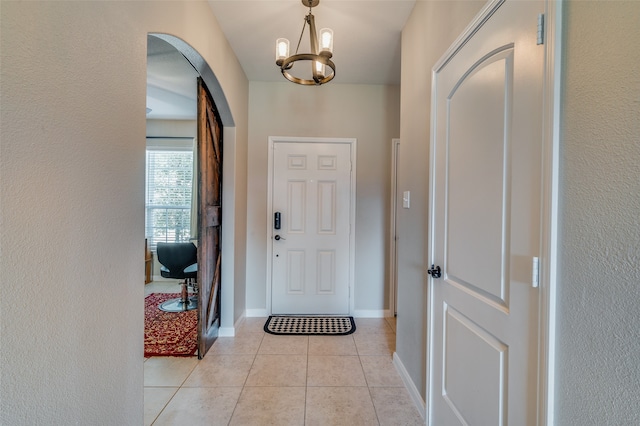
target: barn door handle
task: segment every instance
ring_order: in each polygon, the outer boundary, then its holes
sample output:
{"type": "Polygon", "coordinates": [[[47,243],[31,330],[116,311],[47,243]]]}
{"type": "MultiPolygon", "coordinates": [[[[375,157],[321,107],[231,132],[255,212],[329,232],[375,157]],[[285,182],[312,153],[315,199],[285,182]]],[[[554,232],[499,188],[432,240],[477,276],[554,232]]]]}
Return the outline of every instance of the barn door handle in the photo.
{"type": "Polygon", "coordinates": [[[427,271],[430,276],[431,274],[433,278],[437,278],[436,279],[441,277],[441,270],[440,266],[436,266],[432,264],[430,269],[427,271]]]}

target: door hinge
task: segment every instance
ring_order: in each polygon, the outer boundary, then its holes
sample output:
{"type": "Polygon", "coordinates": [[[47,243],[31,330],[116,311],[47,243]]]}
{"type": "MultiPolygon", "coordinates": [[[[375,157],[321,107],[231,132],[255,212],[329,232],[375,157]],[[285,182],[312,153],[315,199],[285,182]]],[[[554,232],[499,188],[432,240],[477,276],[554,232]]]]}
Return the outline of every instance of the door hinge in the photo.
{"type": "Polygon", "coordinates": [[[544,15],[545,14],[542,13],[538,14],[537,31],[537,45],[541,45],[544,44],[544,32],[545,22],[544,15]]]}
{"type": "Polygon", "coordinates": [[[537,257],[533,257],[532,260],[532,287],[536,289],[539,285],[539,258],[537,257]]]}

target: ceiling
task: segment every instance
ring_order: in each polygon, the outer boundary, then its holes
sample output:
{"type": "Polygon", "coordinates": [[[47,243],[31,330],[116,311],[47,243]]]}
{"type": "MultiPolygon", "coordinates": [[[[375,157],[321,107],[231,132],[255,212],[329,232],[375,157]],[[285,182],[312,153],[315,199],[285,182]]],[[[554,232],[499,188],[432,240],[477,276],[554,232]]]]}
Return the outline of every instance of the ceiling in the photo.
{"type": "MultiPolygon", "coordinates": [[[[319,5],[312,9],[317,29],[328,27],[334,31],[334,50],[332,59],[336,65],[336,76],[331,84],[389,84],[396,85],[400,83],[400,66],[401,32],[413,8],[415,0],[321,0],[319,5]]],[[[281,82],[286,81],[275,64],[275,39],[282,37],[290,39],[292,54],[298,42],[308,8],[299,0],[209,0],[210,6],[249,80],[281,82]]],[[[147,108],[152,109],[146,117],[160,119],[195,119],[196,102],[195,71],[182,55],[167,43],[154,37],[149,37],[148,50],[148,75],[147,108]]],[[[300,53],[309,52],[308,26],[300,45],[300,53]]]]}

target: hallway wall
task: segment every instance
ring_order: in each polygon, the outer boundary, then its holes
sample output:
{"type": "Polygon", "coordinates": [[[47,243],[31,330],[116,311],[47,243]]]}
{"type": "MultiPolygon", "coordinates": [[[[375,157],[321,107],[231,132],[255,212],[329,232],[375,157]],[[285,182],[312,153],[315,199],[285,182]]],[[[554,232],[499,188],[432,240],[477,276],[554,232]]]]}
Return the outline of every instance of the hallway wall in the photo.
{"type": "Polygon", "coordinates": [[[357,155],[355,287],[355,311],[382,315],[389,307],[389,290],[387,264],[391,162],[390,164],[391,140],[399,134],[399,86],[389,86],[329,84],[318,87],[292,84],[283,79],[282,83],[250,82],[250,121],[248,167],[247,272],[247,311],[264,315],[267,304],[266,296],[267,244],[267,178],[268,136],[279,136],[357,138],[357,155]]]}
{"type": "Polygon", "coordinates": [[[556,406],[556,425],[640,424],[640,88],[640,1],[597,2],[569,1],[564,4],[564,48],[562,107],[560,213],[557,339],[556,406]]]}
{"type": "MultiPolygon", "coordinates": [[[[1,273],[0,325],[0,425],[57,424],[142,425],[143,419],[144,185],[147,32],[168,32],[187,42],[205,58],[221,85],[235,123],[232,156],[232,172],[239,175],[234,202],[242,220],[246,197],[244,182],[248,128],[248,81],[205,1],[122,2],[3,2],[0,11],[0,70],[2,103],[0,137],[0,267],[1,273]]],[[[235,245],[244,246],[243,232],[235,245]]]]}

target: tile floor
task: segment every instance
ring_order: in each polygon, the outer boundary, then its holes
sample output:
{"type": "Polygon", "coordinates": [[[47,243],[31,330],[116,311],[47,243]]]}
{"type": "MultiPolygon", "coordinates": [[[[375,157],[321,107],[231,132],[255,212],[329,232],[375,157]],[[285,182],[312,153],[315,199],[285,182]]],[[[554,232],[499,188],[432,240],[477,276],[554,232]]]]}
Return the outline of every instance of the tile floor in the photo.
{"type": "MultiPolygon", "coordinates": [[[[392,355],[395,348],[395,319],[356,319],[356,333],[346,336],[277,336],[265,333],[262,328],[267,318],[245,318],[236,330],[236,337],[219,337],[207,355],[200,361],[194,357],[153,357],[144,360],[144,413],[145,425],[243,425],[287,425],[423,425],[424,421],[418,412],[392,362],[392,355]]],[[[153,282],[145,288],[146,292],[177,291],[177,287],[169,287],[164,283],[153,282]]]]}

